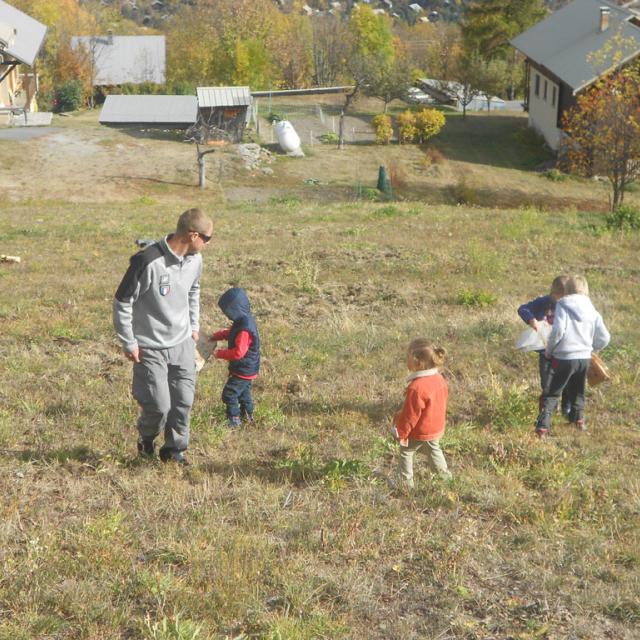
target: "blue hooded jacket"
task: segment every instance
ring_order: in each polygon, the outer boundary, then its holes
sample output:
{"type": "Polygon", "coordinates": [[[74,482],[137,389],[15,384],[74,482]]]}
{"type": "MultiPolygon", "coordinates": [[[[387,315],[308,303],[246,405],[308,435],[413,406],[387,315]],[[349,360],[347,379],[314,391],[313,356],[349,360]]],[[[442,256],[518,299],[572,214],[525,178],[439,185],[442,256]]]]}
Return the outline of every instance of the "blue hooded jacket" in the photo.
{"type": "Polygon", "coordinates": [[[243,358],[229,362],[229,373],[244,376],[254,376],[258,374],[260,366],[260,340],[255,320],[251,312],[249,300],[245,291],[241,288],[234,287],[227,290],[218,300],[218,305],[224,314],[233,322],[228,338],[228,348],[234,348],[236,338],[241,331],[248,331],[252,339],[249,349],[243,358]]]}

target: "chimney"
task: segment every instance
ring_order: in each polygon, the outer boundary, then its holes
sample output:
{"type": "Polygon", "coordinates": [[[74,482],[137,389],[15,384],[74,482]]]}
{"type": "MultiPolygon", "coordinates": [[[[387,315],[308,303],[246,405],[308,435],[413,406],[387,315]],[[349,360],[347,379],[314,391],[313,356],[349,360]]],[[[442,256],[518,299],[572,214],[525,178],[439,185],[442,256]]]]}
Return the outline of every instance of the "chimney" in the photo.
{"type": "Polygon", "coordinates": [[[600,8],[600,12],[599,31],[602,32],[606,31],[609,27],[610,8],[602,6],[600,8]]]}

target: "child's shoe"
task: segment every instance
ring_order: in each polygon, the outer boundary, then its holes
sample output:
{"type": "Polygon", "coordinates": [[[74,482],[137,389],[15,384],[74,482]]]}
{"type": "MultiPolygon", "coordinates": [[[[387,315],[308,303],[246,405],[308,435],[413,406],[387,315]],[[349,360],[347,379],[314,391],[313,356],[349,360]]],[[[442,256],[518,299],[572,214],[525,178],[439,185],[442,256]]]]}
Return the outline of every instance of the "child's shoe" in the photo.
{"type": "Polygon", "coordinates": [[[581,432],[587,432],[588,430],[584,419],[579,419],[573,423],[577,429],[581,432]]]}
{"type": "Polygon", "coordinates": [[[227,426],[230,429],[236,429],[240,427],[241,425],[241,420],[239,416],[233,416],[228,419],[227,426]]]}
{"type": "Polygon", "coordinates": [[[538,438],[543,439],[547,438],[549,435],[549,429],[545,428],[536,428],[535,430],[535,434],[538,438]]]}

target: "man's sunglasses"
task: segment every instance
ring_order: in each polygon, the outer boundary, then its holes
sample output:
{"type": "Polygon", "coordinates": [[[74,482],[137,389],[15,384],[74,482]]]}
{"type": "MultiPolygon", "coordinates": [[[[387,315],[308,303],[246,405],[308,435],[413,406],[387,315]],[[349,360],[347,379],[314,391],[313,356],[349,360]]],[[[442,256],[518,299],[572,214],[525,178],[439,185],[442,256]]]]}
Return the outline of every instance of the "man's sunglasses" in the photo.
{"type": "Polygon", "coordinates": [[[203,241],[204,243],[208,243],[212,239],[212,235],[207,235],[203,233],[193,230],[192,231],[192,232],[197,234],[203,241]]]}

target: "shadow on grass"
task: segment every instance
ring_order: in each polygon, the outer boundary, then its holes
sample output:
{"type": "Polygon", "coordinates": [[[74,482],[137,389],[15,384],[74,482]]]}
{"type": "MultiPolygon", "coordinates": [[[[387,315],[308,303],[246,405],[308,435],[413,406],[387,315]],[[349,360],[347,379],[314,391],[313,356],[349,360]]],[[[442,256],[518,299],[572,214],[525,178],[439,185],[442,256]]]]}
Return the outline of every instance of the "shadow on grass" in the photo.
{"type": "Polygon", "coordinates": [[[180,182],[165,180],[143,176],[127,175],[112,175],[107,177],[117,180],[132,182],[146,182],[156,184],[192,188],[199,188],[195,182],[191,183],[180,182]]]}
{"type": "Polygon", "coordinates": [[[468,114],[464,120],[461,115],[448,116],[445,126],[432,143],[444,154],[447,159],[507,168],[529,171],[553,158],[552,154],[545,145],[543,140],[528,127],[527,119],[521,116],[501,114],[468,114]]]}
{"type": "Polygon", "coordinates": [[[473,206],[495,209],[510,209],[533,208],[543,211],[560,211],[571,209],[601,213],[606,213],[608,209],[606,202],[600,198],[583,198],[556,196],[541,192],[504,188],[495,189],[466,184],[462,180],[458,185],[435,186],[419,182],[408,183],[395,191],[397,199],[410,201],[417,200],[432,204],[441,204],[473,206]]]}
{"type": "Polygon", "coordinates": [[[137,139],[145,139],[165,141],[184,142],[184,138],[187,127],[174,129],[168,128],[163,129],[136,127],[112,127],[118,129],[123,133],[137,139]]]}
{"type": "Polygon", "coordinates": [[[285,465],[287,454],[289,450],[285,448],[266,452],[262,458],[246,459],[233,463],[226,461],[208,461],[198,464],[198,468],[205,473],[229,479],[239,477],[243,478],[250,477],[257,479],[264,483],[276,485],[291,484],[298,486],[308,485],[320,479],[322,475],[320,468],[316,466],[306,469],[299,464],[285,465]]]}
{"type": "Polygon", "coordinates": [[[44,449],[28,449],[0,450],[0,456],[12,457],[22,462],[35,463],[56,464],[63,465],[71,463],[77,463],[89,469],[95,470],[107,463],[116,463],[124,468],[129,468],[133,469],[154,463],[154,461],[143,458],[138,455],[114,455],[114,452],[102,453],[85,446],[79,446],[48,450],[44,449]]]}
{"type": "Polygon", "coordinates": [[[282,406],[283,413],[298,418],[333,415],[343,413],[359,413],[367,416],[372,423],[388,422],[399,407],[398,402],[374,402],[340,401],[325,403],[319,401],[298,399],[291,399],[282,406]]]}

